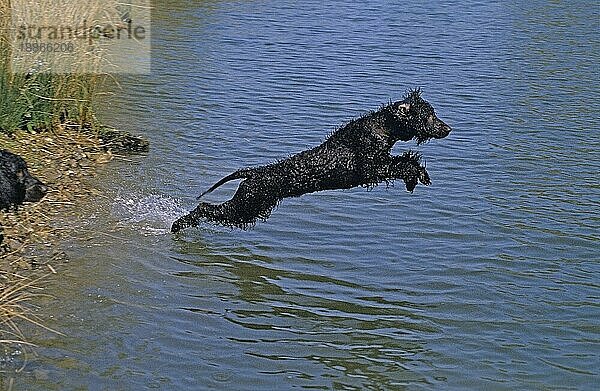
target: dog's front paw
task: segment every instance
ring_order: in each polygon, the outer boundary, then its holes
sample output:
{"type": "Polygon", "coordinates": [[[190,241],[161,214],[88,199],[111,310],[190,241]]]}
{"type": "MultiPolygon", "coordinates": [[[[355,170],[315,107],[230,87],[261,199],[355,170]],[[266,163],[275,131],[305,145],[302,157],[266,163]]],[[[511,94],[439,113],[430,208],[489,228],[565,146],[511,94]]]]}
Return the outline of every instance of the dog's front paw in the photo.
{"type": "Polygon", "coordinates": [[[405,183],[407,191],[412,193],[418,183],[420,183],[427,186],[431,184],[431,181],[428,173],[424,166],[416,166],[412,165],[406,172],[402,179],[405,183]]]}
{"type": "Polygon", "coordinates": [[[404,181],[406,186],[407,191],[408,191],[412,193],[416,186],[418,182],[418,180],[416,177],[412,176],[408,177],[403,178],[404,181]]]}
{"type": "Polygon", "coordinates": [[[425,167],[423,166],[422,165],[419,169],[419,176],[418,178],[420,183],[421,183],[424,185],[428,186],[431,184],[431,180],[429,175],[425,167]]]}

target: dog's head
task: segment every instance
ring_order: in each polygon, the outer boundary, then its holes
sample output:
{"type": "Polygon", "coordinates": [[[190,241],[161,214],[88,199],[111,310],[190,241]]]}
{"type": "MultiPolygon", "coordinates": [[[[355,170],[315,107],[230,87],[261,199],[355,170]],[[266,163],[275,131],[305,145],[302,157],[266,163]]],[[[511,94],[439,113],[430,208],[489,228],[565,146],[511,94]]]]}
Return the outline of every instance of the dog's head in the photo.
{"type": "Polygon", "coordinates": [[[5,175],[13,176],[19,198],[17,202],[25,201],[28,202],[36,202],[40,200],[44,197],[48,190],[47,186],[29,173],[25,161],[19,156],[6,151],[0,151],[0,168],[4,171],[5,175]]]}
{"type": "Polygon", "coordinates": [[[415,89],[406,94],[403,100],[391,104],[386,107],[388,119],[391,129],[391,136],[394,142],[399,140],[404,141],[408,141],[414,138],[419,144],[434,138],[438,139],[446,137],[451,131],[451,128],[436,116],[434,108],[428,102],[422,98],[420,89],[415,89]]]}

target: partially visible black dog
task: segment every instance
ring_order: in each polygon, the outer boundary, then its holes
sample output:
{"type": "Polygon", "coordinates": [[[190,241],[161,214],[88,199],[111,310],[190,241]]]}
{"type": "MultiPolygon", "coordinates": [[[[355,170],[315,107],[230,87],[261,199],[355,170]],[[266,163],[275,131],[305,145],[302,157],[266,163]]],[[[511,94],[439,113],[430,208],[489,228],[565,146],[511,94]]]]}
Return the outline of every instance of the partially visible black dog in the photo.
{"type": "Polygon", "coordinates": [[[175,221],[171,229],[173,233],[190,226],[196,226],[203,219],[223,225],[245,229],[255,223],[257,219],[267,219],[273,209],[283,198],[292,197],[323,190],[346,189],[361,186],[374,186],[380,183],[403,179],[408,191],[413,191],[418,182],[429,186],[430,179],[425,167],[421,165],[419,153],[409,151],[400,156],[392,156],[390,152],[396,142],[416,140],[419,144],[433,138],[445,138],[452,129],[436,116],[433,107],[421,97],[421,90],[417,89],[409,92],[403,100],[388,104],[379,110],[352,121],[334,132],[323,144],[280,161],[269,165],[238,170],[218,182],[199,197],[234,179],[244,179],[232,199],[219,205],[202,202],[191,212],[175,221]]]}
{"type": "Polygon", "coordinates": [[[12,206],[16,206],[24,202],[36,202],[43,198],[48,189],[41,181],[29,174],[25,161],[19,156],[5,150],[0,150],[0,210],[7,210],[12,206]]]}

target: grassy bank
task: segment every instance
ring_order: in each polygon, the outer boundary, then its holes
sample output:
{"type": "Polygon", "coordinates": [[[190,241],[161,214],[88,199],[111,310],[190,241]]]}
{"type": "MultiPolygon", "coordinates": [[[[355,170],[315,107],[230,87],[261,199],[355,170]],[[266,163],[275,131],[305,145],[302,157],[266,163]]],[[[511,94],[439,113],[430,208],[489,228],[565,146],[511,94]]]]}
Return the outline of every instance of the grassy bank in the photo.
{"type": "MultiPolygon", "coordinates": [[[[94,102],[100,89],[103,76],[93,74],[94,62],[82,62],[82,73],[60,74],[37,72],[32,63],[29,71],[14,70],[13,58],[17,49],[10,44],[13,25],[11,4],[9,0],[0,0],[0,147],[22,155],[28,162],[32,171],[48,183],[58,184],[56,178],[49,178],[41,170],[55,177],[67,169],[52,163],[56,159],[71,158],[72,140],[78,140],[70,134],[66,144],[60,144],[60,152],[50,146],[51,140],[65,139],[67,135],[64,131],[66,124],[81,128],[93,128],[96,124],[93,113],[94,102]],[[47,149],[54,149],[53,158],[47,149]],[[38,136],[46,131],[49,136],[38,136]]],[[[5,239],[0,250],[0,344],[19,342],[25,343],[17,325],[22,320],[39,323],[32,314],[28,303],[39,294],[40,278],[54,269],[51,263],[58,260],[58,254],[40,252],[34,248],[41,244],[59,240],[57,233],[50,220],[53,213],[59,213],[59,204],[49,205],[53,198],[58,198],[55,190],[43,203],[25,206],[13,213],[0,212],[0,225],[4,231],[5,239]],[[43,254],[43,260],[36,259],[35,253],[43,254]],[[45,268],[36,267],[40,264],[46,264],[45,268]]],[[[59,202],[72,203],[72,196],[59,202]]],[[[48,24],[52,21],[41,19],[39,24],[48,24]]],[[[49,14],[45,19],[49,19],[53,16],[49,14]]],[[[52,4],[39,4],[48,7],[52,4]]],[[[81,145],[87,144],[80,139],[81,145]]],[[[73,186],[79,181],[72,181],[73,186]]],[[[75,191],[73,196],[81,192],[75,191]]]]}
{"type": "MultiPolygon", "coordinates": [[[[47,276],[61,272],[69,261],[60,244],[70,239],[78,228],[72,223],[78,221],[80,205],[103,195],[90,185],[99,165],[108,163],[117,156],[106,149],[104,140],[74,128],[59,128],[45,132],[16,131],[10,135],[0,133],[0,146],[20,155],[28,162],[30,172],[48,185],[50,190],[40,202],[23,205],[10,213],[0,212],[0,224],[3,228],[4,238],[0,251],[0,361],[16,350],[23,352],[34,349],[28,341],[28,335],[20,331],[25,322],[30,324],[25,328],[38,327],[45,328],[45,321],[37,317],[35,304],[40,302],[41,297],[53,295],[46,287],[47,276]]],[[[0,390],[3,376],[11,377],[10,370],[3,373],[0,369],[0,390]]]]}
{"type": "Polygon", "coordinates": [[[0,132],[7,133],[12,133],[18,130],[41,131],[54,129],[59,125],[65,123],[88,126],[93,126],[95,122],[93,111],[94,101],[97,96],[96,91],[99,87],[99,76],[71,76],[48,74],[31,75],[21,74],[11,74],[9,67],[6,63],[7,49],[0,46],[0,58],[4,59],[0,65],[0,118],[0,132]]]}
{"type": "MultiPolygon", "coordinates": [[[[97,99],[102,99],[105,82],[112,79],[98,71],[102,57],[99,53],[80,52],[80,58],[68,59],[78,65],[71,73],[54,73],[36,69],[37,63],[32,63],[30,68],[20,63],[17,70],[13,60],[17,49],[11,45],[11,4],[9,0],[0,0],[0,147],[22,156],[29,166],[30,172],[49,186],[50,191],[40,203],[26,204],[9,213],[0,211],[0,225],[3,229],[5,238],[0,248],[0,345],[15,343],[28,344],[17,328],[20,321],[28,321],[43,327],[41,322],[32,315],[31,302],[43,293],[43,276],[58,271],[65,258],[58,244],[70,235],[71,227],[63,222],[76,217],[72,215],[78,204],[92,195],[99,196],[86,179],[94,175],[96,166],[109,162],[118,153],[144,151],[148,146],[144,140],[103,128],[95,118],[94,109],[97,99]]],[[[67,9],[60,9],[61,17],[71,17],[74,24],[83,18],[91,25],[98,23],[117,23],[119,17],[115,1],[92,1],[68,2],[67,9]]],[[[40,9],[52,9],[56,3],[51,0],[38,0],[35,5],[40,9]]],[[[39,14],[41,25],[51,25],[53,21],[51,13],[39,14]]]]}
{"type": "MultiPolygon", "coordinates": [[[[91,52],[81,49],[71,53],[59,53],[54,57],[46,56],[40,52],[38,56],[24,56],[21,48],[12,41],[11,34],[15,35],[15,11],[11,10],[9,0],[0,0],[0,92],[0,132],[11,133],[20,130],[36,131],[55,129],[59,124],[69,123],[79,125],[92,126],[96,124],[93,112],[93,107],[107,76],[97,72],[103,60],[101,51],[91,52]],[[59,62],[64,61],[75,65],[70,68],[70,73],[52,73],[52,68],[45,68],[39,64],[47,62],[59,62]]],[[[79,19],[84,19],[91,25],[102,23],[117,23],[119,16],[116,11],[116,2],[112,1],[71,2],[70,8],[58,10],[52,0],[41,0],[36,2],[38,9],[53,10],[60,13],[62,19],[67,15],[72,15],[73,25],[77,25],[79,19]]],[[[41,26],[51,26],[55,23],[52,11],[47,11],[29,17],[41,26]]]]}

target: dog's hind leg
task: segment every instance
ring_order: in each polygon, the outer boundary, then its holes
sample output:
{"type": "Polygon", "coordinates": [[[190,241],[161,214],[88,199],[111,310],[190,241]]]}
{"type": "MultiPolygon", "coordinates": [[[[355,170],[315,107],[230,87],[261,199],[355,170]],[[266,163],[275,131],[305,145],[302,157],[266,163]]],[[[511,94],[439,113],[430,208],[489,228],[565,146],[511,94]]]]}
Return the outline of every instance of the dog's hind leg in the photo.
{"type": "Polygon", "coordinates": [[[174,222],[171,229],[172,232],[177,232],[185,228],[192,226],[196,226],[202,221],[208,221],[226,226],[245,229],[255,224],[257,219],[266,219],[280,200],[272,194],[269,188],[262,185],[256,181],[251,179],[247,179],[242,182],[231,200],[218,204],[213,204],[202,202],[191,212],[174,222]]]}
{"type": "Polygon", "coordinates": [[[179,218],[172,224],[171,228],[171,232],[175,233],[180,231],[186,228],[194,226],[198,226],[200,222],[203,218],[205,209],[207,205],[212,205],[205,202],[201,202],[196,208],[186,215],[179,218]]]}
{"type": "Polygon", "coordinates": [[[244,229],[255,224],[258,219],[267,219],[280,200],[275,194],[272,184],[266,177],[263,181],[254,178],[250,178],[243,181],[234,195],[231,200],[225,202],[208,211],[208,218],[212,221],[222,225],[236,227],[244,229]]]}

